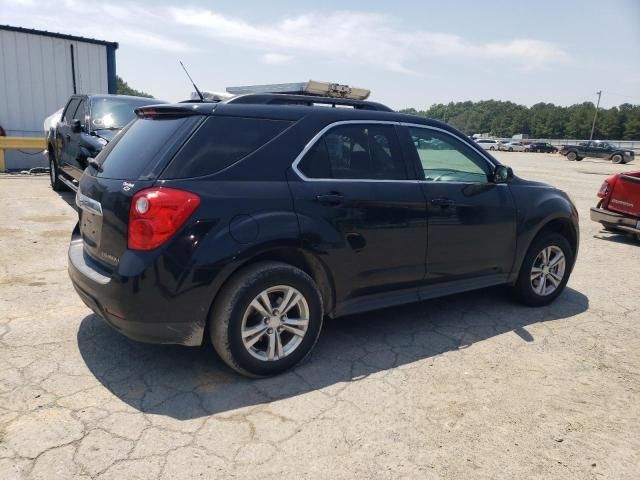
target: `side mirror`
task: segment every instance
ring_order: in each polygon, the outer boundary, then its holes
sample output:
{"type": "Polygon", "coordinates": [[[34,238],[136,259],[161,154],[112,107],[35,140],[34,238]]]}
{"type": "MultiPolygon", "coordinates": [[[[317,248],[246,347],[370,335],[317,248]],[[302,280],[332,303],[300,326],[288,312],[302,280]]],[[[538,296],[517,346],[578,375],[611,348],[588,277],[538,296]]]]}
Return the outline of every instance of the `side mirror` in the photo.
{"type": "Polygon", "coordinates": [[[73,133],[78,133],[82,131],[82,124],[80,120],[76,119],[73,119],[71,125],[71,129],[73,133]]]}
{"type": "Polygon", "coordinates": [[[498,165],[494,172],[493,179],[493,183],[499,184],[502,183],[507,183],[513,179],[514,175],[513,170],[509,167],[502,165],[498,165]]]}

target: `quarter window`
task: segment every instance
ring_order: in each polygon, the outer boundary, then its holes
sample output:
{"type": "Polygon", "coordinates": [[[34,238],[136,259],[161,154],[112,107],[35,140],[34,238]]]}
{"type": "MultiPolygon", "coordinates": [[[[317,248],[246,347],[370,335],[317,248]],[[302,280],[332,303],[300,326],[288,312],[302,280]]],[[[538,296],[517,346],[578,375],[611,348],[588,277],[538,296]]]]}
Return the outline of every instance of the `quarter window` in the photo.
{"type": "Polygon", "coordinates": [[[394,127],[390,125],[366,124],[351,124],[338,126],[330,130],[317,141],[301,161],[298,168],[307,178],[344,179],[403,180],[408,178],[405,164],[402,157],[400,145],[394,127]]]}
{"type": "Polygon", "coordinates": [[[210,175],[230,166],[251,154],[276,137],[290,125],[289,121],[254,118],[211,116],[204,123],[187,143],[168,168],[165,177],[170,178],[183,178],[210,175]]]}
{"type": "Polygon", "coordinates": [[[434,130],[422,128],[409,128],[409,132],[413,141],[413,145],[424,174],[424,179],[428,181],[483,183],[487,182],[489,170],[486,162],[467,145],[448,134],[434,130]]]}

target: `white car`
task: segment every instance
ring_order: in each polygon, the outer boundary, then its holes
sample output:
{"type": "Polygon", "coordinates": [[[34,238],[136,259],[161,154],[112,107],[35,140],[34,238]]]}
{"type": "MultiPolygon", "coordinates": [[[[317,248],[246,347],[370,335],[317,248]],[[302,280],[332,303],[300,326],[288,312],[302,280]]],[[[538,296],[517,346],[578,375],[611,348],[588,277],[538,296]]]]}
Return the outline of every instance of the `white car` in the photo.
{"type": "Polygon", "coordinates": [[[525,151],[526,147],[522,143],[518,142],[510,142],[503,145],[502,150],[511,152],[515,151],[520,152],[525,151]]]}
{"type": "Polygon", "coordinates": [[[476,140],[476,142],[479,146],[486,150],[492,150],[490,151],[498,150],[500,145],[500,144],[497,140],[489,139],[480,139],[476,140]]]}

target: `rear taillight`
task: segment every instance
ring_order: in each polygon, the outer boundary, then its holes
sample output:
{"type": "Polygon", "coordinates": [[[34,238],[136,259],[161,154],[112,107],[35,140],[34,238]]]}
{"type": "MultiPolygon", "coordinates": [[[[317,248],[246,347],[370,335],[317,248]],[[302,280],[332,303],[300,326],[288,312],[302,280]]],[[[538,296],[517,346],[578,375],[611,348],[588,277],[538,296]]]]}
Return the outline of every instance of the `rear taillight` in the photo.
{"type": "Polygon", "coordinates": [[[605,198],[608,193],[609,189],[609,185],[608,181],[605,180],[600,188],[600,189],[597,194],[598,197],[601,198],[605,198]]]}
{"type": "Polygon", "coordinates": [[[175,233],[191,215],[200,203],[200,199],[196,194],[181,190],[169,188],[149,188],[136,193],[132,199],[129,216],[128,237],[128,248],[134,250],[149,250],[159,247],[175,233]]]}

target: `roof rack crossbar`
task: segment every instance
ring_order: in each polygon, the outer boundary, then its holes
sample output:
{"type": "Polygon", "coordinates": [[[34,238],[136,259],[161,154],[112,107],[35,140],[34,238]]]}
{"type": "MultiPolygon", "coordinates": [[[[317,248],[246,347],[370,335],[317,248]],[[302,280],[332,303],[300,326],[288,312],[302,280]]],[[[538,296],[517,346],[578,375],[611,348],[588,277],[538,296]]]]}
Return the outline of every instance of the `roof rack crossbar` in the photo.
{"type": "Polygon", "coordinates": [[[298,95],[290,94],[266,93],[264,94],[250,94],[240,95],[226,101],[226,103],[245,104],[284,105],[282,104],[314,106],[316,104],[329,105],[333,107],[340,106],[347,106],[356,109],[383,111],[389,112],[393,110],[381,103],[367,101],[310,95],[298,95]]]}

